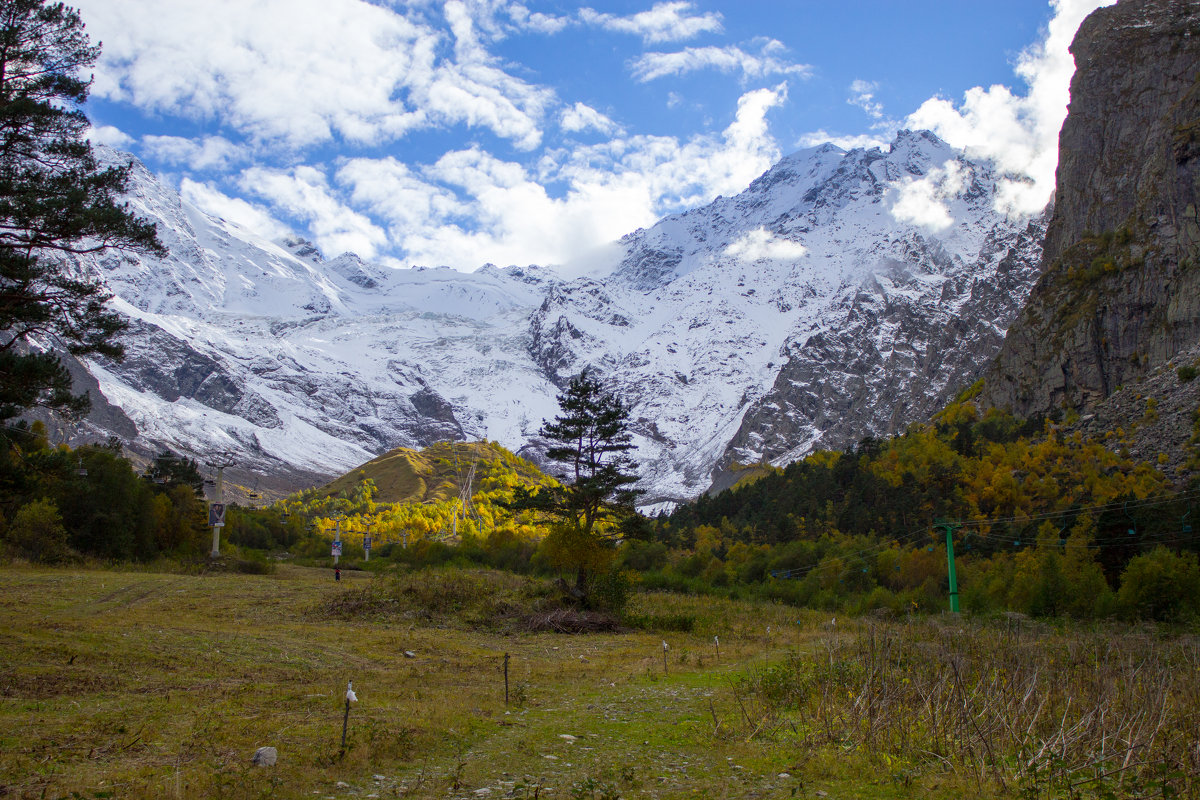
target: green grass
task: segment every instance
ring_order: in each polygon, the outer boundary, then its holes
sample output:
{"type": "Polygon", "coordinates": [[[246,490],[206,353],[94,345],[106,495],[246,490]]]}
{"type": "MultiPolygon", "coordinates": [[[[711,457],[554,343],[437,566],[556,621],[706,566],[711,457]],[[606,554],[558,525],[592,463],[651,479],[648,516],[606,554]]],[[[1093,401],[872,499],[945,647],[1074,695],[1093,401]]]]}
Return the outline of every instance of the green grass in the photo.
{"type": "Polygon", "coordinates": [[[816,737],[801,715],[751,690],[756,677],[807,660],[817,663],[862,634],[869,625],[772,605],[660,593],[635,594],[630,611],[644,620],[691,618],[691,632],[644,630],[577,636],[522,632],[520,611],[546,601],[541,585],[502,573],[447,571],[383,578],[348,571],[336,586],[327,571],[283,565],[274,575],[183,575],[136,572],[9,568],[0,573],[0,797],[491,797],[928,797],[993,796],[997,788],[950,763],[871,751],[849,737],[816,737]],[[347,749],[340,750],[345,685],[351,679],[359,697],[350,714],[347,749]],[[273,768],[253,767],[249,758],[263,744],[278,748],[280,762],[273,768]],[[503,654],[510,653],[510,705],[504,705],[503,654]],[[402,601],[354,605],[382,597],[402,601]],[[662,641],[669,643],[664,675],[662,641]]]}

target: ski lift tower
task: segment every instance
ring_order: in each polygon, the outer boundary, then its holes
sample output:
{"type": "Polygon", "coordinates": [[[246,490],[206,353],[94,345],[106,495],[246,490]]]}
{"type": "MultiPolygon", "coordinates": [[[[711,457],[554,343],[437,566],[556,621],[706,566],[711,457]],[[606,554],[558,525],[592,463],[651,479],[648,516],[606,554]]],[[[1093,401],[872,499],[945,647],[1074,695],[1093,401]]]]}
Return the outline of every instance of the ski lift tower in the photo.
{"type": "Polygon", "coordinates": [[[223,490],[223,470],[228,467],[234,466],[236,462],[232,453],[226,451],[218,454],[204,463],[217,470],[216,489],[216,498],[209,508],[209,523],[213,529],[212,549],[210,557],[215,559],[220,556],[219,548],[220,532],[225,523],[225,506],[223,490]]]}

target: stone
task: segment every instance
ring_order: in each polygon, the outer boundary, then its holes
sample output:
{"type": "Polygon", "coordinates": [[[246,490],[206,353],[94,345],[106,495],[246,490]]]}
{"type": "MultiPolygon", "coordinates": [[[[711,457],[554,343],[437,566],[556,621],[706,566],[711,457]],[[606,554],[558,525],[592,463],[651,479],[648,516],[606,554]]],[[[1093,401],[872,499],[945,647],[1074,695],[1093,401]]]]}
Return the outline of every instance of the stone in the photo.
{"type": "Polygon", "coordinates": [[[276,747],[264,746],[257,749],[252,758],[252,763],[258,766],[268,767],[276,765],[278,755],[276,747]]]}

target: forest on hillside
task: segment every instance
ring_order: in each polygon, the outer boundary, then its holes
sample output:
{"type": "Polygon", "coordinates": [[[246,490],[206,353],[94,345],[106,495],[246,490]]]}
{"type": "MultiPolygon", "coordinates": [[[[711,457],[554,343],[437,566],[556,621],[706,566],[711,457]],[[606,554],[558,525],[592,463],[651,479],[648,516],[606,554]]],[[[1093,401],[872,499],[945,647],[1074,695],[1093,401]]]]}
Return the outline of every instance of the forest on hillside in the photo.
{"type": "MultiPolygon", "coordinates": [[[[1185,620],[1200,614],[1200,545],[1194,532],[1200,485],[1178,492],[1160,471],[1122,456],[1119,448],[1086,441],[1052,421],[1022,421],[995,410],[981,413],[968,398],[949,406],[935,420],[889,440],[866,440],[847,452],[817,452],[782,469],[751,471],[758,476],[714,497],[704,496],[656,518],[637,517],[601,528],[604,549],[593,580],[635,588],[766,597],[801,606],[853,612],[937,612],[947,607],[949,590],[945,532],[952,534],[962,609],[971,612],[1016,611],[1037,616],[1109,617],[1185,620]]],[[[512,509],[516,489],[535,493],[556,484],[548,478],[530,479],[530,464],[497,447],[500,457],[478,464],[469,501],[451,496],[426,502],[380,503],[372,479],[364,476],[337,494],[308,489],[264,509],[231,507],[222,536],[229,555],[268,568],[268,555],[329,566],[331,540],[343,541],[343,568],[382,570],[459,562],[554,576],[570,561],[546,541],[556,523],[534,511],[512,509]],[[374,540],[369,562],[362,548],[364,533],[374,540]]],[[[146,561],[164,557],[199,566],[206,556],[209,538],[200,476],[193,462],[164,454],[141,474],[113,448],[51,446],[37,427],[9,432],[0,467],[0,537],[7,557],[49,562],[83,559],[146,561]]],[[[1200,419],[1191,446],[1200,453],[1200,419]]],[[[612,602],[611,592],[591,602],[612,602]]]]}

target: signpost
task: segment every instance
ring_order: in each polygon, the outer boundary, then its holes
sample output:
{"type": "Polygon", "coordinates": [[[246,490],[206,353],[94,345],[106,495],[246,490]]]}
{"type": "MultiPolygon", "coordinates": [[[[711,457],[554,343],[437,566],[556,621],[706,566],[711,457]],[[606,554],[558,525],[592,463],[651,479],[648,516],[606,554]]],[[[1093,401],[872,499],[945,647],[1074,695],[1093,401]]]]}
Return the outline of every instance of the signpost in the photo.
{"type": "Polygon", "coordinates": [[[338,560],[342,553],[342,546],[340,532],[341,519],[337,519],[336,524],[335,537],[332,546],[331,555],[333,556],[335,565],[338,565],[338,560]]]}

